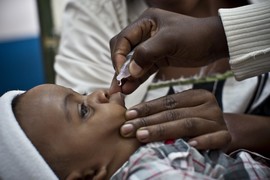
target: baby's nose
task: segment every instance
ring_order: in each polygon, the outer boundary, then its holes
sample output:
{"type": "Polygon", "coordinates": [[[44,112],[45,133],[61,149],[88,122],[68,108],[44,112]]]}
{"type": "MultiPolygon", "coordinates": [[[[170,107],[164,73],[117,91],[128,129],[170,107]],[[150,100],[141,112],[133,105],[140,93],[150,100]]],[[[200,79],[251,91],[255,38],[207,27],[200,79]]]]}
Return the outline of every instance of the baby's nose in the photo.
{"type": "Polygon", "coordinates": [[[94,95],[94,101],[96,101],[98,103],[108,103],[110,98],[109,93],[107,90],[99,90],[95,92],[94,95]]]}

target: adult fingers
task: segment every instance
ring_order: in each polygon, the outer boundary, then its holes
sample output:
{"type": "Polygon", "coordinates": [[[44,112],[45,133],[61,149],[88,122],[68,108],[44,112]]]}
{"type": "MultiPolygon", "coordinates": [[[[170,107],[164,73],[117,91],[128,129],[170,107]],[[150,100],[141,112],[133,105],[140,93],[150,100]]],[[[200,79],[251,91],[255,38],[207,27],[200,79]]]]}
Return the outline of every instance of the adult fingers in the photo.
{"type": "Polygon", "coordinates": [[[156,72],[156,68],[154,67],[153,67],[146,73],[141,77],[136,79],[132,77],[128,77],[128,78],[122,80],[122,84],[123,85],[119,86],[118,82],[115,77],[116,77],[115,75],[112,81],[110,89],[110,93],[121,92],[124,94],[129,94],[133,92],[143,83],[155,72],[156,72]]]}
{"type": "Polygon", "coordinates": [[[150,32],[156,27],[153,21],[148,19],[139,19],[139,20],[130,25],[122,31],[119,34],[112,38],[110,42],[111,56],[113,63],[114,67],[118,73],[123,64],[128,53],[137,45],[142,42],[149,37],[151,33],[150,32]]]}
{"type": "Polygon", "coordinates": [[[163,33],[157,32],[155,32],[151,37],[143,42],[136,46],[129,68],[131,75],[132,76],[137,78],[143,76],[151,67],[155,66],[159,68],[162,67],[169,66],[171,63],[169,59],[169,58],[172,54],[172,50],[175,50],[170,46],[165,45],[169,44],[167,37],[163,37],[163,33]]]}
{"type": "MultiPolygon", "coordinates": [[[[149,141],[156,140],[161,140],[158,138],[179,138],[183,136],[195,136],[195,133],[201,134],[205,133],[209,133],[211,131],[219,130],[226,127],[225,122],[224,124],[223,118],[220,111],[215,111],[220,109],[211,108],[211,106],[207,107],[201,106],[194,106],[196,107],[181,108],[173,109],[164,111],[147,116],[136,118],[132,120],[127,121],[121,128],[121,134],[125,137],[134,137],[136,131],[145,130],[149,132],[148,137],[147,137],[149,141]],[[212,130],[210,127],[211,124],[214,125],[212,130]],[[157,132],[161,132],[161,128],[164,133],[163,134],[157,132]],[[193,131],[189,131],[190,128],[193,131]],[[158,137],[158,134],[162,135],[158,137]],[[198,120],[201,119],[201,121],[198,120]]],[[[145,107],[145,113],[150,110],[148,107],[145,107]]]]}
{"type": "Polygon", "coordinates": [[[222,131],[217,131],[212,133],[204,134],[200,136],[190,139],[189,142],[190,145],[196,147],[196,148],[201,150],[214,149],[222,149],[226,147],[231,141],[231,137],[230,133],[226,130],[220,130],[222,131]]]}
{"type": "Polygon", "coordinates": [[[224,129],[226,129],[226,126],[221,125],[211,121],[200,118],[195,117],[191,117],[189,118],[185,118],[183,119],[165,123],[148,126],[138,129],[136,133],[136,136],[138,140],[145,143],[146,142],[158,141],[162,140],[173,139],[190,137],[194,137],[210,133],[224,129]]]}
{"type": "MultiPolygon", "coordinates": [[[[127,120],[131,120],[135,118],[142,117],[144,117],[164,111],[173,109],[182,108],[193,107],[198,106],[204,104],[214,104],[211,106],[215,107],[217,104],[216,100],[213,94],[205,90],[199,89],[195,90],[187,90],[180,93],[178,93],[166,96],[153,100],[146,102],[141,103],[132,107],[127,111],[126,116],[127,120]]],[[[207,108],[204,109],[207,110],[207,108]]]]}

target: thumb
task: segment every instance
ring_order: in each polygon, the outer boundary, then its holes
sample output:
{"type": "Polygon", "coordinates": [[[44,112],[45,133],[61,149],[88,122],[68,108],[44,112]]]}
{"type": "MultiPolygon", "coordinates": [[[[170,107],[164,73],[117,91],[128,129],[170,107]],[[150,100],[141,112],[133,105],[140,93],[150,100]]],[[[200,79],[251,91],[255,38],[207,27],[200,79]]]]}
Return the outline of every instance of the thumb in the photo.
{"type": "Polygon", "coordinates": [[[159,38],[159,33],[155,34],[145,41],[141,43],[135,48],[134,53],[132,57],[132,60],[129,66],[129,69],[131,76],[136,78],[141,77],[147,73],[153,66],[158,66],[154,68],[159,70],[160,66],[160,65],[165,66],[169,65],[165,57],[170,54],[171,50],[171,48],[166,45],[163,44],[161,38],[159,38]]]}

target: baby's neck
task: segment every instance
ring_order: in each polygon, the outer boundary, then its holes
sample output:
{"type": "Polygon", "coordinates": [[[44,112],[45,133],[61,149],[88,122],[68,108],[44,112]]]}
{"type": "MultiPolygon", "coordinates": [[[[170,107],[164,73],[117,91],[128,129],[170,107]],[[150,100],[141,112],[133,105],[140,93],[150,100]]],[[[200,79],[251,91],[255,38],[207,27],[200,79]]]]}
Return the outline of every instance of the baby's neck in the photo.
{"type": "Polygon", "coordinates": [[[125,162],[128,161],[130,156],[142,145],[137,139],[133,138],[128,138],[130,139],[124,139],[123,141],[119,142],[118,149],[117,153],[114,156],[114,157],[111,162],[108,166],[107,170],[108,170],[107,178],[105,179],[110,179],[110,178],[118,169],[122,167],[125,162]]]}

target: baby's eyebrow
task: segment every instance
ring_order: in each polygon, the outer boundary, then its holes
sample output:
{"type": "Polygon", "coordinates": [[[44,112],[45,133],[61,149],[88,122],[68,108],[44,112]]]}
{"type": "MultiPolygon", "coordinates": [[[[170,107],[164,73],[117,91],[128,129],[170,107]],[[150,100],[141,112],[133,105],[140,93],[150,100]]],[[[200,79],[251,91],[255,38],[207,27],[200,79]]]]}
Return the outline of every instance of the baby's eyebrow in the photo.
{"type": "Polygon", "coordinates": [[[67,94],[64,99],[64,104],[63,108],[64,106],[64,111],[66,118],[68,122],[71,122],[71,116],[67,106],[68,106],[68,104],[69,98],[74,94],[69,93],[71,94],[67,94]]]}

